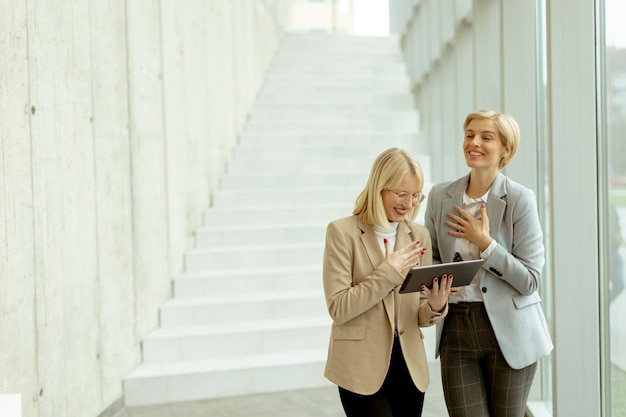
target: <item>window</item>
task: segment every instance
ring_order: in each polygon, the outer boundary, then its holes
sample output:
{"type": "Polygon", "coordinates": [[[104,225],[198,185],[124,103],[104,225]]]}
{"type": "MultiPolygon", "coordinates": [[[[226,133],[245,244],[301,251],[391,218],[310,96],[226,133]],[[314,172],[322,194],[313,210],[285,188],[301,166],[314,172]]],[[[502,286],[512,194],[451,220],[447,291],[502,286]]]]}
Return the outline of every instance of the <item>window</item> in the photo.
{"type": "Polygon", "coordinates": [[[626,3],[622,0],[605,0],[603,14],[604,25],[600,25],[600,31],[604,32],[604,47],[599,51],[600,73],[602,90],[599,95],[601,102],[599,119],[600,131],[598,137],[600,141],[601,161],[600,181],[604,181],[604,186],[600,186],[600,214],[601,264],[602,313],[603,367],[605,386],[603,393],[605,416],[626,416],[626,323],[626,294],[624,288],[626,257],[626,62],[626,30],[623,25],[623,18],[626,14],[626,3]]]}

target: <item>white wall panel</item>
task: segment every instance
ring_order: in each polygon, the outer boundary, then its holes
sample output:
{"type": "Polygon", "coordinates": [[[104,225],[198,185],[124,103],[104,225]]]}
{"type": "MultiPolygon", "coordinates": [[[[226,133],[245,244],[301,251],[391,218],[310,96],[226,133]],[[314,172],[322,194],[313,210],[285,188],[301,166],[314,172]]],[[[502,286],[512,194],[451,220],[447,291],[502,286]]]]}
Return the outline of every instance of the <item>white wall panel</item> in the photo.
{"type": "Polygon", "coordinates": [[[539,44],[536,36],[528,36],[533,33],[533,27],[539,29],[534,2],[522,2],[514,0],[502,0],[502,12],[502,110],[512,115],[518,121],[522,133],[519,148],[516,155],[505,169],[506,173],[521,183],[537,192],[539,186],[538,181],[539,164],[542,159],[538,157],[538,141],[546,138],[538,138],[538,102],[540,93],[538,83],[543,83],[536,75],[541,73],[537,66],[541,64],[537,58],[541,51],[537,49],[539,44]]]}
{"type": "MultiPolygon", "coordinates": [[[[474,64],[473,33],[473,27],[466,22],[459,25],[454,45],[455,63],[455,72],[456,98],[455,103],[456,109],[456,127],[462,135],[462,125],[467,114],[475,110],[477,110],[474,103],[476,94],[476,87],[474,81],[476,68],[474,64]]],[[[460,164],[457,164],[457,173],[467,173],[467,167],[463,158],[460,164]]]]}
{"type": "Polygon", "coordinates": [[[490,109],[498,111],[502,111],[502,67],[501,63],[502,55],[502,43],[500,15],[500,2],[492,0],[475,0],[473,7],[473,28],[474,40],[473,49],[474,83],[475,87],[474,104],[474,109],[490,109]]]}

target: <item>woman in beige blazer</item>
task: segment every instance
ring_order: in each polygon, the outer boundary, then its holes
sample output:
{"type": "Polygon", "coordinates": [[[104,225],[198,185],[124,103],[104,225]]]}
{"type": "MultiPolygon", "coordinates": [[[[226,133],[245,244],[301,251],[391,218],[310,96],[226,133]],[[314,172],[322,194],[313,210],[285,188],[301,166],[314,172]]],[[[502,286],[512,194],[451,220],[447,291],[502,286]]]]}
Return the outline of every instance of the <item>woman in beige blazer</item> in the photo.
{"type": "Polygon", "coordinates": [[[384,152],[375,160],[366,186],[357,198],[353,215],[331,222],[327,228],[323,267],[323,283],[328,310],[333,321],[325,372],[325,376],[338,386],[343,407],[348,417],[376,417],[421,416],[424,394],[429,382],[428,368],[420,326],[432,326],[447,313],[447,298],[450,293],[452,279],[442,275],[440,283],[435,281],[431,291],[424,287],[422,292],[400,294],[399,289],[409,269],[416,265],[429,265],[432,258],[429,233],[425,227],[413,223],[422,201],[423,174],[420,165],[404,150],[393,148],[384,152]]]}

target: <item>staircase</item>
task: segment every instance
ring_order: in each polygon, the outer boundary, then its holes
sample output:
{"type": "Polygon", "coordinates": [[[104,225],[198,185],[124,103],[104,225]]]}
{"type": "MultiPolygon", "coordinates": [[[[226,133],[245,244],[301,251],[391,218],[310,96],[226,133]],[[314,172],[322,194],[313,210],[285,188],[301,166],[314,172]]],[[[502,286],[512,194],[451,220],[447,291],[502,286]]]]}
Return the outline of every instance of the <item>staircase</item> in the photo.
{"type": "MultiPolygon", "coordinates": [[[[196,231],[194,248],[186,254],[185,271],[174,278],[174,298],[161,305],[159,328],[143,340],[143,363],[123,380],[126,406],[135,406],[325,386],[330,384],[323,376],[330,325],[322,288],[322,259],[326,224],[334,219],[351,214],[354,200],[365,184],[373,160],[382,150],[396,146],[414,152],[418,123],[402,58],[395,38],[365,38],[335,35],[287,35],[263,86],[219,188],[212,196],[212,207],[205,209],[203,226],[196,231]]],[[[427,158],[418,157],[428,173],[427,158]]]]}

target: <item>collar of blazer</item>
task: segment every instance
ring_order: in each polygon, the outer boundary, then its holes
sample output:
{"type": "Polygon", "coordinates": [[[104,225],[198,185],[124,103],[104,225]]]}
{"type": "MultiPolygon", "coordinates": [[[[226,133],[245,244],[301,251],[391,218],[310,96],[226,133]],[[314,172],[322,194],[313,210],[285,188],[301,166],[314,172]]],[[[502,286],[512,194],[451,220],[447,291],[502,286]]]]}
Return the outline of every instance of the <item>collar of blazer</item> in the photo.
{"type": "MultiPolygon", "coordinates": [[[[489,219],[490,235],[495,239],[499,231],[506,208],[507,184],[507,178],[503,173],[498,173],[491,186],[487,200],[487,215],[489,219]]],[[[444,222],[448,220],[447,213],[453,212],[456,213],[455,206],[462,206],[463,192],[465,192],[469,178],[469,174],[451,183],[447,190],[448,198],[442,202],[442,206],[440,230],[446,230],[441,237],[449,242],[444,246],[450,248],[447,254],[448,258],[443,262],[451,262],[454,254],[454,236],[450,236],[447,231],[449,228],[444,222]]]]}
{"type": "MultiPolygon", "coordinates": [[[[361,221],[361,219],[357,219],[358,226],[361,231],[361,235],[360,237],[370,261],[373,269],[374,269],[384,261],[384,253],[381,251],[379,242],[375,231],[373,225],[367,224],[361,221]]],[[[410,243],[413,239],[410,227],[405,220],[398,224],[398,228],[396,234],[396,248],[400,248],[410,243]]],[[[391,248],[392,252],[395,248],[391,248]]]]}

